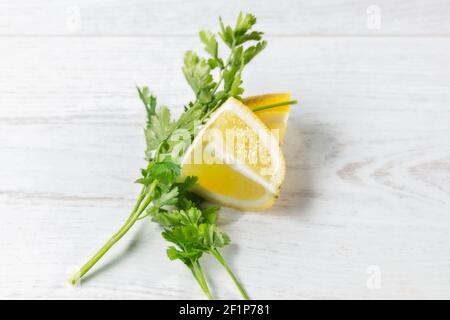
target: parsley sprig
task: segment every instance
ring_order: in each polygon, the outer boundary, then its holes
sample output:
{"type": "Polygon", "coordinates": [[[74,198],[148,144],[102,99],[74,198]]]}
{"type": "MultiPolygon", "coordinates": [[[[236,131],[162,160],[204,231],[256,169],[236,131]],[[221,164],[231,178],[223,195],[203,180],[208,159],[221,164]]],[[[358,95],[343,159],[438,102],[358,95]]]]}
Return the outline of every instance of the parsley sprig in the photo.
{"type": "Polygon", "coordinates": [[[205,50],[209,57],[203,58],[199,57],[196,53],[189,51],[185,53],[183,72],[187,81],[194,92],[196,99],[194,102],[189,103],[189,108],[199,109],[202,111],[201,118],[203,120],[208,119],[209,115],[213,112],[224,102],[230,97],[240,98],[244,90],[242,87],[242,73],[246,64],[247,64],[266,47],[267,43],[262,38],[263,33],[258,31],[251,31],[256,22],[256,17],[251,14],[246,14],[240,13],[234,27],[229,26],[225,26],[220,17],[220,31],[218,35],[228,49],[228,57],[225,59],[219,55],[219,45],[216,35],[210,31],[202,31],[199,33],[200,39],[205,46],[205,50]],[[215,80],[213,74],[217,75],[215,80]]]}
{"type": "MultiPolygon", "coordinates": [[[[214,206],[205,207],[201,198],[190,191],[197,181],[195,177],[180,178],[181,160],[186,150],[192,142],[200,126],[206,122],[211,114],[230,97],[239,98],[244,91],[242,87],[242,73],[245,66],[266,47],[266,42],[262,40],[262,32],[252,30],[257,19],[251,14],[240,13],[235,26],[225,25],[221,19],[219,37],[223,42],[228,52],[225,58],[220,55],[221,51],[216,35],[210,31],[201,31],[199,35],[208,56],[203,58],[191,51],[186,52],[182,71],[194,94],[195,99],[186,105],[184,111],[177,120],[173,120],[168,106],[158,106],[157,100],[147,87],[137,88],[139,96],[144,104],[147,115],[147,123],[145,129],[147,167],[141,170],[141,177],[135,181],[143,186],[131,214],[123,225],[105,244],[69,281],[74,284],[96,264],[116,242],[122,238],[137,221],[149,217],[163,228],[162,236],[171,244],[167,250],[168,257],[172,260],[180,260],[189,268],[202,290],[209,299],[213,298],[208,286],[200,261],[203,254],[210,254],[225,268],[244,298],[248,300],[248,296],[219,250],[230,243],[230,238],[217,227],[217,212],[219,208],[214,206]]],[[[262,106],[263,110],[274,106],[262,106]]],[[[280,104],[292,104],[291,101],[280,104]]]]}

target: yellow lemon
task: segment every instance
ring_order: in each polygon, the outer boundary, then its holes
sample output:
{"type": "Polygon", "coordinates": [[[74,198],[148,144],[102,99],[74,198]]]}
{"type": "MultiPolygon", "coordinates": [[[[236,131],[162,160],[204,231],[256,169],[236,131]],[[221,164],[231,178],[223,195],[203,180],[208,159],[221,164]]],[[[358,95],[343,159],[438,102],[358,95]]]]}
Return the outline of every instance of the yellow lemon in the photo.
{"type": "Polygon", "coordinates": [[[284,178],[285,170],[284,158],[277,138],[259,118],[245,105],[237,99],[230,98],[214,113],[197,135],[182,160],[182,176],[197,176],[199,180],[194,191],[206,198],[222,205],[236,208],[242,210],[260,210],[270,207],[278,196],[281,184],[284,178]]]}
{"type": "MultiPolygon", "coordinates": [[[[291,106],[287,105],[258,111],[255,111],[255,115],[257,115],[266,125],[270,129],[278,129],[280,142],[282,144],[284,140],[285,136],[288,118],[289,116],[290,107],[291,106]]],[[[247,106],[252,110],[258,107],[291,100],[291,93],[274,93],[272,94],[267,94],[255,96],[250,97],[243,99],[243,103],[247,106]]]]}

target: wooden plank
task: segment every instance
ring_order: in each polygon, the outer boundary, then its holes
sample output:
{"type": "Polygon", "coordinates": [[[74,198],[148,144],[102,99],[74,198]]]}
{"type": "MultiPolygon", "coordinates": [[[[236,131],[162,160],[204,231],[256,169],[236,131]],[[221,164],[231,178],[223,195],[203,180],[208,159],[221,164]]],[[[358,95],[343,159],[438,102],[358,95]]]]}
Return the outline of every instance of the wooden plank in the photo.
{"type": "Polygon", "coordinates": [[[75,2],[68,0],[53,1],[49,0],[40,1],[26,0],[19,1],[5,0],[0,3],[0,35],[7,35],[151,35],[158,36],[175,35],[184,36],[197,34],[200,27],[217,29],[217,18],[220,14],[227,21],[234,20],[239,10],[255,13],[260,20],[260,28],[271,35],[341,35],[450,35],[450,3],[445,0],[380,0],[375,2],[368,0],[335,0],[317,1],[291,0],[271,1],[249,0],[211,1],[194,0],[190,1],[174,0],[159,1],[131,0],[126,2],[115,0],[93,2],[85,0],[75,2]]]}
{"type": "MultiPolygon", "coordinates": [[[[274,208],[262,214],[242,213],[223,209],[220,222],[234,241],[224,252],[254,298],[450,298],[450,266],[448,261],[450,226],[450,155],[449,151],[450,121],[450,66],[448,41],[444,38],[302,38],[270,37],[268,51],[251,64],[245,76],[245,86],[251,94],[291,89],[301,103],[292,110],[285,150],[288,167],[288,173],[281,198],[274,208]],[[372,265],[381,271],[381,286],[378,290],[368,285],[372,265]]],[[[96,249],[120,224],[132,206],[138,187],[132,183],[143,163],[142,127],[144,114],[134,91],[134,84],[149,83],[161,99],[178,110],[191,97],[180,70],[183,49],[201,46],[192,38],[80,38],[2,38],[3,54],[0,60],[0,153],[2,157],[0,169],[0,298],[202,298],[190,275],[181,264],[168,261],[158,229],[149,223],[140,225],[115,248],[81,289],[69,290],[64,283],[68,274],[96,249]]],[[[238,298],[238,294],[225,274],[211,260],[205,259],[209,277],[218,298],[238,298]]]]}
{"type": "MultiPolygon", "coordinates": [[[[192,98],[192,94],[181,72],[183,52],[191,48],[201,53],[202,47],[198,39],[128,38],[3,38],[4,53],[0,63],[0,85],[2,89],[0,93],[0,121],[11,124],[70,123],[103,123],[112,121],[116,124],[131,123],[141,127],[143,111],[140,101],[136,97],[135,85],[149,85],[162,102],[174,108],[175,113],[192,98]]],[[[364,108],[364,112],[423,112],[434,116],[438,113],[446,114],[448,110],[446,103],[450,95],[448,90],[450,66],[447,57],[449,47],[447,38],[355,38],[288,38],[268,37],[269,47],[251,63],[243,76],[248,95],[290,89],[304,103],[313,103],[315,108],[354,110],[364,108]]],[[[395,117],[389,121],[401,121],[395,117]]]]}

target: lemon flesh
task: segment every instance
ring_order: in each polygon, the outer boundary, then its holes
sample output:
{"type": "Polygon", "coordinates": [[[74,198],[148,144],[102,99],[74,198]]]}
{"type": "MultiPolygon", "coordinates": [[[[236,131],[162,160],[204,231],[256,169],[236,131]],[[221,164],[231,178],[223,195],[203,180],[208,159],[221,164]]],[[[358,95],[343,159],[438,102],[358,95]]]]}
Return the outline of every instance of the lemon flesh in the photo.
{"type": "Polygon", "coordinates": [[[222,205],[236,208],[242,210],[260,210],[270,207],[274,202],[278,195],[281,184],[284,178],[285,166],[284,159],[277,138],[257,116],[245,105],[237,99],[230,98],[215,112],[197,135],[192,144],[187,151],[182,161],[182,176],[197,176],[199,180],[194,191],[206,198],[222,205]]]}
{"type": "MultiPolygon", "coordinates": [[[[289,117],[290,105],[285,105],[287,106],[282,106],[258,111],[254,112],[269,129],[274,129],[278,130],[280,143],[283,144],[286,132],[288,117],[289,117]]],[[[271,94],[267,94],[255,96],[250,97],[243,99],[243,103],[252,110],[258,107],[291,100],[291,93],[273,93],[271,94]]]]}

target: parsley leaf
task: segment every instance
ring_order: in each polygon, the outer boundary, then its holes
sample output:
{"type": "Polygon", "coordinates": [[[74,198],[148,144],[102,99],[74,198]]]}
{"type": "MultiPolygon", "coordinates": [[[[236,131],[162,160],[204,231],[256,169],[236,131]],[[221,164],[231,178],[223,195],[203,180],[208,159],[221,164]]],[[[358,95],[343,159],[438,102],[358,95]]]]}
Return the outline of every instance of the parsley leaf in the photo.
{"type": "Polygon", "coordinates": [[[234,28],[232,26],[224,24],[221,18],[219,19],[221,31],[217,34],[229,49],[229,54],[227,60],[219,56],[219,44],[215,35],[211,31],[205,30],[199,33],[200,39],[205,46],[205,50],[210,57],[208,60],[201,58],[196,54],[191,51],[186,52],[184,62],[183,71],[187,80],[194,92],[196,99],[190,106],[196,106],[200,105],[203,111],[202,120],[207,119],[224,101],[230,97],[234,97],[239,99],[244,92],[242,85],[242,73],[244,66],[248,63],[266,47],[266,42],[261,40],[262,32],[251,30],[256,22],[256,18],[251,14],[246,14],[240,13],[234,28]],[[214,80],[212,70],[219,68],[218,80],[214,80]],[[253,46],[248,44],[253,42],[253,46]]]}
{"type": "Polygon", "coordinates": [[[143,102],[146,109],[147,115],[147,125],[149,125],[150,120],[153,115],[155,115],[156,111],[156,107],[157,101],[156,97],[151,94],[148,87],[144,87],[141,89],[138,87],[136,87],[138,91],[139,96],[142,101],[143,102]]]}
{"type": "Polygon", "coordinates": [[[181,169],[179,165],[167,158],[160,162],[152,163],[151,162],[147,170],[147,174],[153,179],[158,181],[164,184],[174,184],[177,178],[180,174],[181,169]]]}
{"type": "Polygon", "coordinates": [[[198,100],[202,102],[207,102],[211,98],[210,94],[212,89],[215,85],[213,78],[211,74],[211,70],[209,65],[206,59],[200,57],[195,53],[191,51],[187,51],[185,55],[184,60],[183,72],[187,81],[193,90],[198,100]]]}

